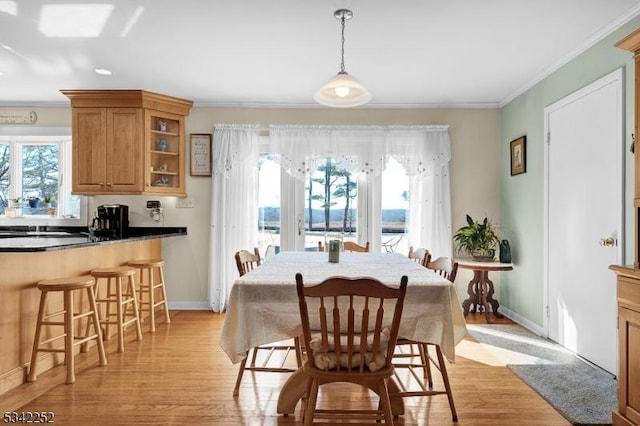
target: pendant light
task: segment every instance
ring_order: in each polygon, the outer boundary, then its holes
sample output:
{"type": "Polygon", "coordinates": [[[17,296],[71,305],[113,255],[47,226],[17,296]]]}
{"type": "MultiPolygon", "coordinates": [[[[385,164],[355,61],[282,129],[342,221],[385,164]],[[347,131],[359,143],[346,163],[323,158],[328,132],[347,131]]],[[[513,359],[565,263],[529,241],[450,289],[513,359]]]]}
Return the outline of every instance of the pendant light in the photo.
{"type": "Polygon", "coordinates": [[[353,17],[352,11],[345,9],[339,9],[334,12],[334,17],[341,21],[342,36],[341,41],[341,61],[340,72],[335,76],[330,79],[318,90],[314,96],[315,101],[325,106],[341,108],[346,107],[353,107],[365,104],[371,100],[372,96],[368,90],[356,79],[345,71],[344,58],[344,39],[345,21],[353,17]]]}

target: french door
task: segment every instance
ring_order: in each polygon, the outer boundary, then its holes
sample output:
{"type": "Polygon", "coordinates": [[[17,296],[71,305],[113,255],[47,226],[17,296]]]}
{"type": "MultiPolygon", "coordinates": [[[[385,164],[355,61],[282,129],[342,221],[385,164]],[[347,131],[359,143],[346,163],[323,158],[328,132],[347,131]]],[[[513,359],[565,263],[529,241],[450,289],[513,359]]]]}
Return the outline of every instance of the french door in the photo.
{"type": "Polygon", "coordinates": [[[374,252],[380,250],[389,241],[395,241],[391,251],[407,251],[400,243],[406,231],[408,207],[408,180],[399,164],[392,161],[382,176],[358,175],[351,174],[334,159],[328,158],[318,162],[315,170],[307,174],[306,181],[295,179],[279,167],[277,155],[263,154],[260,159],[258,244],[262,253],[271,254],[280,250],[317,251],[319,244],[325,246],[329,240],[352,241],[362,244],[369,242],[374,252]]]}

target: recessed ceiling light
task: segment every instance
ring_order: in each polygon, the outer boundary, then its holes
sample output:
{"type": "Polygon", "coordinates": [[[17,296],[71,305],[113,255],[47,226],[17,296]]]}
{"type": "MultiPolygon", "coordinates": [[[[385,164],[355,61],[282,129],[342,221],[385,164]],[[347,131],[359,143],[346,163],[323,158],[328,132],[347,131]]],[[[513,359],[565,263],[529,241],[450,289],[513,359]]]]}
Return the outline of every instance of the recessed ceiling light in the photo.
{"type": "Polygon", "coordinates": [[[1,72],[0,70],[0,76],[4,75],[3,74],[2,70],[1,72]]]}
{"type": "Polygon", "coordinates": [[[94,69],[94,72],[100,75],[112,75],[112,73],[110,70],[102,68],[98,68],[94,69]]]}

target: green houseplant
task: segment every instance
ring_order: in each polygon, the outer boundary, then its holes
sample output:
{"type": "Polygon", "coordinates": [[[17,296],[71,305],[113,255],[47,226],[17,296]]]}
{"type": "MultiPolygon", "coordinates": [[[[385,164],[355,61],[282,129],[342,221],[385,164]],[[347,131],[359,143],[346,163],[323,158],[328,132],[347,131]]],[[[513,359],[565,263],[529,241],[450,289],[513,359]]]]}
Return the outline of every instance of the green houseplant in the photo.
{"type": "Polygon", "coordinates": [[[51,205],[53,198],[52,194],[48,193],[45,193],[43,199],[44,203],[44,207],[47,208],[51,207],[51,205]]]}
{"type": "Polygon", "coordinates": [[[459,253],[463,251],[469,254],[476,260],[493,260],[495,255],[495,248],[500,242],[497,232],[493,224],[485,217],[482,222],[474,220],[468,213],[466,216],[467,225],[460,228],[456,231],[453,237],[456,244],[456,251],[459,253]]]}

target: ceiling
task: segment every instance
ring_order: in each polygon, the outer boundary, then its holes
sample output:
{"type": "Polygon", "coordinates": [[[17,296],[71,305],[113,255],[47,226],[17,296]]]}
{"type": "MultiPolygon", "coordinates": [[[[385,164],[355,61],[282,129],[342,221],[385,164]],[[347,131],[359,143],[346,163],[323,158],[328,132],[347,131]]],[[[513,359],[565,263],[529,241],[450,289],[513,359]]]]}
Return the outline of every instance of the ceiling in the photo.
{"type": "Polygon", "coordinates": [[[347,21],[345,33],[345,70],[360,80],[374,95],[368,106],[501,106],[626,21],[640,13],[640,0],[313,0],[91,0],[0,0],[0,102],[1,106],[69,104],[59,89],[141,89],[193,100],[196,105],[315,106],[313,93],[340,69],[340,23],[332,15],[337,8],[350,8],[354,18],[347,21]],[[111,69],[112,76],[96,75],[94,68],[111,69]]]}

